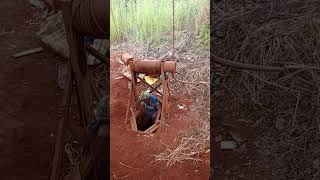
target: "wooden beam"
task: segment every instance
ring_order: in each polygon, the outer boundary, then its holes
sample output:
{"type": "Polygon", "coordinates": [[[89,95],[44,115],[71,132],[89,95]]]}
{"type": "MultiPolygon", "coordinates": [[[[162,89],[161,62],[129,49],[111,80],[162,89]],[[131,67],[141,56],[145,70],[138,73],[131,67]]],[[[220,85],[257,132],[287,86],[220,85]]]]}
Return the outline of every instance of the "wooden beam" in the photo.
{"type": "Polygon", "coordinates": [[[155,88],[158,88],[161,84],[161,83],[154,87],[149,84],[144,80],[138,76],[136,77],[151,88],[153,89],[149,92],[155,91],[159,93],[160,95],[164,95],[155,88]]]}
{"type": "Polygon", "coordinates": [[[130,94],[127,106],[126,115],[125,123],[128,123],[128,119],[130,110],[131,102],[133,94],[133,92],[131,89],[130,94]]]}
{"type": "Polygon", "coordinates": [[[24,52],[17,53],[12,56],[15,58],[17,58],[28,55],[38,53],[43,51],[43,48],[42,47],[38,47],[38,48],[31,49],[23,51],[24,52]]]}
{"type": "Polygon", "coordinates": [[[94,117],[93,110],[92,97],[90,85],[88,77],[86,56],[84,48],[84,43],[83,38],[80,34],[76,32],[72,26],[72,6],[70,2],[63,2],[63,14],[64,22],[66,30],[67,37],[70,53],[69,55],[72,68],[72,72],[73,72],[76,83],[76,88],[79,93],[79,102],[81,110],[80,111],[81,117],[84,117],[85,127],[87,124],[86,122],[94,117]]]}
{"type": "Polygon", "coordinates": [[[137,129],[136,114],[133,110],[132,112],[131,123],[131,127],[133,131],[137,131],[139,129],[137,129]]]}
{"type": "Polygon", "coordinates": [[[160,124],[154,124],[154,125],[150,127],[153,127],[145,131],[145,133],[150,134],[155,132],[160,126],[160,124]]]}
{"type": "Polygon", "coordinates": [[[138,99],[137,84],[137,78],[136,74],[133,70],[133,66],[132,62],[130,62],[131,78],[132,78],[131,83],[132,81],[132,88],[131,86],[134,96],[135,105],[138,106],[139,106],[138,99]]]}
{"type": "Polygon", "coordinates": [[[56,142],[55,147],[54,155],[53,159],[51,172],[50,176],[50,180],[57,180],[59,176],[59,172],[61,168],[61,162],[63,155],[62,151],[63,153],[64,136],[66,124],[67,120],[68,122],[69,115],[70,105],[72,93],[72,78],[70,70],[67,77],[67,87],[65,91],[65,95],[63,99],[62,104],[63,109],[64,111],[66,107],[67,108],[65,114],[63,118],[61,118],[58,126],[56,142]]]}
{"type": "Polygon", "coordinates": [[[105,56],[103,55],[98,51],[91,46],[89,44],[87,47],[86,45],[86,50],[92,55],[98,59],[102,62],[107,65],[107,62],[110,60],[105,56]]]}

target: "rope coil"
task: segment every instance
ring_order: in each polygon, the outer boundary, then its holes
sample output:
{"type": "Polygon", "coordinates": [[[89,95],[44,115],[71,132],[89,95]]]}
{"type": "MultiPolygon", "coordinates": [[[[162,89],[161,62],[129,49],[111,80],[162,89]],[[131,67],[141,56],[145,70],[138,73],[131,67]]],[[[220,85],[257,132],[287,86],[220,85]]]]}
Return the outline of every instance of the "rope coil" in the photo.
{"type": "Polygon", "coordinates": [[[99,38],[105,38],[109,37],[108,26],[110,20],[109,19],[107,15],[109,7],[109,3],[105,0],[73,0],[72,3],[72,21],[74,28],[81,33],[88,35],[92,35],[99,38]]]}

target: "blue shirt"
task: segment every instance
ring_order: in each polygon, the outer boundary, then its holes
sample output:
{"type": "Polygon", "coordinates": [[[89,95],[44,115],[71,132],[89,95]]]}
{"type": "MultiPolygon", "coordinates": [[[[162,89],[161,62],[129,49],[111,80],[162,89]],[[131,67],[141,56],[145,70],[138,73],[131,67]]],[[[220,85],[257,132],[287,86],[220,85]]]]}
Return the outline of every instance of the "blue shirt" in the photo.
{"type": "MultiPolygon", "coordinates": [[[[151,118],[154,113],[157,112],[158,108],[157,110],[157,107],[159,104],[158,100],[156,98],[156,101],[152,102],[151,100],[150,105],[146,104],[145,105],[146,113],[147,117],[151,118]]],[[[152,94],[151,96],[153,96],[152,94]]]]}

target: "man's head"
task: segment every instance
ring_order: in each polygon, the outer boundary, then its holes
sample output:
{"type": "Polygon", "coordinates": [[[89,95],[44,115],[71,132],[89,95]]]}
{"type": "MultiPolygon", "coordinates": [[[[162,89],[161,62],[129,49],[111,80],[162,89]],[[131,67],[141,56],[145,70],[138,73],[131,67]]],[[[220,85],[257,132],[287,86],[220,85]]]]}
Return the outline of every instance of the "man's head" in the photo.
{"type": "Polygon", "coordinates": [[[145,98],[144,101],[146,104],[150,105],[151,103],[150,96],[149,96],[145,98]]]}
{"type": "Polygon", "coordinates": [[[148,96],[150,96],[150,93],[146,91],[145,91],[141,93],[139,97],[140,102],[141,101],[145,101],[148,96]]]}

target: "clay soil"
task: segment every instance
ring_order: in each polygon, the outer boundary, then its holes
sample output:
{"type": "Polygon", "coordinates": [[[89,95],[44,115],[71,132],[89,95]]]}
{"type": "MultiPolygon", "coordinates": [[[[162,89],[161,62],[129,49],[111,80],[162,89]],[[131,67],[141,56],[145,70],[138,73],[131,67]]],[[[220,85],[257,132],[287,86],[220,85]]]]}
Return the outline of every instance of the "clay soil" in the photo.
{"type": "Polygon", "coordinates": [[[40,44],[36,37],[35,33],[38,29],[40,21],[37,19],[40,15],[37,10],[32,8],[27,1],[2,0],[0,4],[0,87],[0,163],[1,180],[18,180],[22,179],[47,180],[49,173],[53,154],[57,124],[58,124],[57,112],[58,106],[62,97],[62,93],[57,87],[56,83],[57,71],[56,66],[57,60],[53,54],[47,51],[15,59],[11,57],[14,54],[26,50],[39,47],[40,44]],[[9,33],[1,33],[4,31],[9,33]]]}
{"type": "Polygon", "coordinates": [[[144,135],[133,132],[125,121],[126,107],[129,95],[128,80],[125,78],[117,79],[122,76],[120,71],[125,67],[118,62],[118,55],[112,55],[111,59],[110,78],[110,93],[111,97],[110,108],[110,135],[111,141],[110,148],[110,179],[144,179],[148,180],[155,179],[208,179],[210,170],[210,152],[204,155],[199,162],[189,161],[178,163],[170,167],[167,167],[165,162],[161,162],[153,163],[155,158],[154,155],[161,153],[166,149],[166,146],[171,147],[174,143],[175,138],[177,137],[178,133],[194,126],[196,120],[195,119],[193,113],[189,108],[192,103],[188,97],[184,97],[178,93],[174,93],[170,101],[168,117],[166,120],[168,126],[161,130],[151,135],[144,135]],[[177,107],[178,104],[183,104],[187,105],[187,109],[182,110],[177,107]]]}

